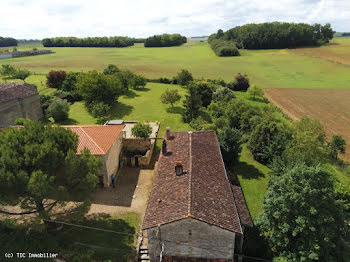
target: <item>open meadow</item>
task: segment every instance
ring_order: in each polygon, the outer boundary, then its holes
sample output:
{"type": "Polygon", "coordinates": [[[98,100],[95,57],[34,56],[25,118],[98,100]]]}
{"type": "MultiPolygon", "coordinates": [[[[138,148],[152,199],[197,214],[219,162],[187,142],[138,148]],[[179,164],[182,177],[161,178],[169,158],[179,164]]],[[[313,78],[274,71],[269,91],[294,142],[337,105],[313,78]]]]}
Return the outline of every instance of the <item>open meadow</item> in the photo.
{"type": "MultiPolygon", "coordinates": [[[[45,74],[52,69],[57,70],[76,71],[101,70],[109,64],[114,64],[123,69],[129,69],[150,78],[173,77],[180,69],[185,68],[191,71],[195,78],[210,78],[214,79],[221,78],[230,82],[238,72],[247,74],[253,83],[263,88],[301,88],[324,89],[350,89],[350,68],[341,64],[337,64],[327,60],[316,57],[299,54],[294,49],[272,50],[241,50],[242,56],[238,57],[217,57],[206,42],[195,41],[178,47],[153,48],[144,48],[142,44],[136,44],[132,47],[122,48],[81,48],[77,47],[51,48],[44,48],[54,50],[54,54],[0,60],[0,65],[10,63],[16,66],[26,68],[36,73],[45,74]]],[[[342,46],[348,42],[342,39],[333,41],[339,45],[334,45],[335,49],[341,49],[348,50],[342,46]]]]}

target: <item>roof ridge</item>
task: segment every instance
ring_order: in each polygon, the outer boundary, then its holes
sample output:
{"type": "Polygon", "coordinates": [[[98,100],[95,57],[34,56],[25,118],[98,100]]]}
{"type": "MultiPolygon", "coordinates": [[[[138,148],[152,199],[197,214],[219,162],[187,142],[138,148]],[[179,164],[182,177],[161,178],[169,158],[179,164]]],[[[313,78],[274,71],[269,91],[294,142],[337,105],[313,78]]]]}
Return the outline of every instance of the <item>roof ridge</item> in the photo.
{"type": "Polygon", "coordinates": [[[85,131],[82,127],[79,127],[80,130],[85,134],[86,134],[86,135],[90,140],[91,141],[95,144],[102,153],[103,154],[105,153],[104,150],[102,150],[100,146],[96,143],[92,137],[86,132],[85,131]]]}
{"type": "Polygon", "coordinates": [[[192,215],[191,212],[191,208],[192,196],[191,192],[192,188],[192,132],[188,132],[189,136],[189,153],[190,163],[188,175],[189,175],[189,185],[188,189],[189,191],[188,208],[188,214],[186,215],[190,216],[192,215]]]}

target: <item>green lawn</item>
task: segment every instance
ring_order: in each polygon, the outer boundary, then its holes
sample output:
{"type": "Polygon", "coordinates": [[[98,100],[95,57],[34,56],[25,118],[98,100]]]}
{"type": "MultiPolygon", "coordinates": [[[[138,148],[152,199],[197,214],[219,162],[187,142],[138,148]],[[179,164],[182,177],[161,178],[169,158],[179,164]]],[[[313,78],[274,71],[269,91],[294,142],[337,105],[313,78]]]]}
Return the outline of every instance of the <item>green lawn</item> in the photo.
{"type": "MultiPolygon", "coordinates": [[[[175,85],[170,85],[155,83],[148,83],[145,88],[138,90],[129,90],[127,95],[125,95],[119,98],[117,103],[110,114],[108,119],[138,120],[136,121],[159,121],[161,124],[160,133],[161,137],[167,126],[174,130],[189,130],[191,129],[188,124],[183,123],[181,116],[183,110],[182,101],[176,103],[172,109],[170,105],[165,105],[160,102],[160,95],[168,88],[177,89],[182,96],[183,100],[186,92],[185,88],[175,85]]],[[[97,119],[93,118],[87,111],[83,102],[76,102],[70,107],[69,118],[64,124],[97,124],[97,119]]]]}
{"type": "Polygon", "coordinates": [[[246,199],[249,210],[253,219],[255,220],[262,210],[262,204],[263,194],[265,193],[269,176],[270,169],[254,160],[249,150],[248,150],[244,144],[240,157],[238,164],[233,167],[233,171],[238,177],[243,191],[246,199]]]}
{"type": "MultiPolygon", "coordinates": [[[[228,81],[233,79],[234,75],[239,72],[248,74],[252,83],[265,88],[287,88],[344,89],[350,88],[350,67],[335,63],[322,59],[298,54],[292,50],[241,50],[242,56],[238,57],[216,57],[206,42],[202,43],[197,41],[177,47],[155,48],[144,48],[141,43],[131,47],[123,48],[49,48],[56,52],[53,54],[0,60],[0,64],[10,63],[20,67],[24,67],[38,73],[46,73],[52,69],[58,69],[80,71],[85,71],[94,69],[101,70],[109,64],[115,64],[122,68],[126,68],[151,78],[166,76],[173,77],[182,67],[190,70],[196,78],[222,78],[228,81]]],[[[342,48],[342,44],[347,42],[343,40],[339,40],[339,48],[342,48]]]]}

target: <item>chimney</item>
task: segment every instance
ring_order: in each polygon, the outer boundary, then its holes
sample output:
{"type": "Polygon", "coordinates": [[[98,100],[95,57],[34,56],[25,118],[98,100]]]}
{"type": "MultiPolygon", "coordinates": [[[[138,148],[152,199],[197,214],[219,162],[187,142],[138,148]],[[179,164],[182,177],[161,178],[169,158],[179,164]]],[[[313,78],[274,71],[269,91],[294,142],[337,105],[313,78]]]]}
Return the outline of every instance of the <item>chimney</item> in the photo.
{"type": "Polygon", "coordinates": [[[176,161],[175,166],[175,170],[176,176],[180,176],[184,174],[182,163],[181,161],[176,161]]]}
{"type": "Polygon", "coordinates": [[[162,147],[162,151],[163,155],[166,155],[167,151],[167,144],[166,140],[163,140],[162,147]]]}
{"type": "Polygon", "coordinates": [[[166,134],[165,135],[167,140],[171,139],[170,138],[170,127],[167,127],[166,130],[166,134]]]}

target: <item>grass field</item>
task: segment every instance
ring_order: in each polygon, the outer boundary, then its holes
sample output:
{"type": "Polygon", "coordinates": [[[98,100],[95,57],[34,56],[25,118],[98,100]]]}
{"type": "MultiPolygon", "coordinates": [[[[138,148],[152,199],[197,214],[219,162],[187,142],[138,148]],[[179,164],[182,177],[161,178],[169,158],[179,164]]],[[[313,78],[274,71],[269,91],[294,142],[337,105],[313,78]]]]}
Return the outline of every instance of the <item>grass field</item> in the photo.
{"type": "MultiPolygon", "coordinates": [[[[248,74],[252,82],[264,88],[301,88],[324,89],[350,89],[350,67],[334,63],[325,59],[299,54],[294,50],[241,50],[242,56],[238,57],[217,57],[206,43],[196,41],[179,47],[159,48],[144,48],[141,43],[131,47],[123,48],[49,48],[56,52],[53,54],[0,60],[0,64],[8,63],[27,68],[37,73],[46,73],[52,69],[58,69],[80,71],[85,71],[94,69],[101,70],[110,63],[115,64],[122,68],[126,68],[152,78],[165,76],[172,77],[182,68],[187,68],[198,78],[222,78],[228,81],[233,79],[234,75],[239,72],[248,74]]],[[[342,37],[340,44],[334,47],[346,50],[346,41],[342,37]]]]}

